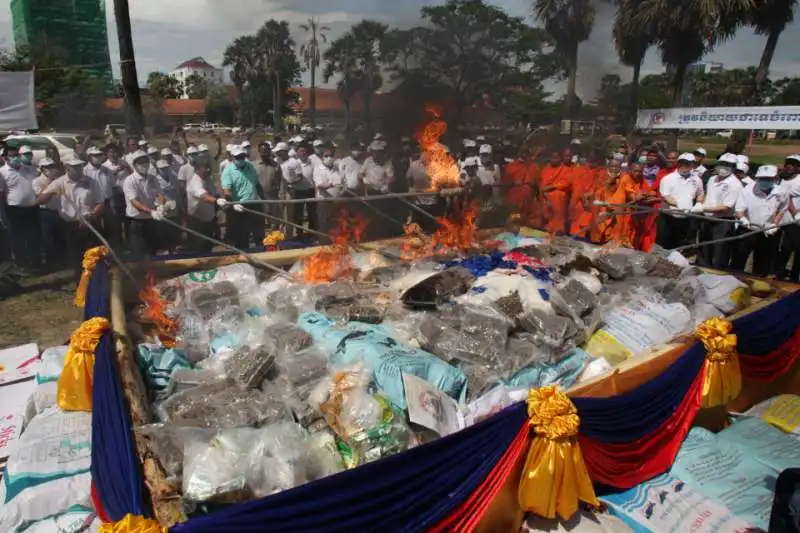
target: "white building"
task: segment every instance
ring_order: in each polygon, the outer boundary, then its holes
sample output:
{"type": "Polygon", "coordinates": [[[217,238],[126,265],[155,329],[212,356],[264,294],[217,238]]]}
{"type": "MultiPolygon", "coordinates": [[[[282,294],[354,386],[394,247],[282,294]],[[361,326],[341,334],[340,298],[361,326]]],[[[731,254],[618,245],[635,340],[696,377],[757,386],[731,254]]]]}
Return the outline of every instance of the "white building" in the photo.
{"type": "Polygon", "coordinates": [[[169,74],[184,84],[184,93],[181,98],[188,98],[185,83],[187,79],[196,74],[206,80],[209,86],[224,84],[224,73],[223,69],[214,67],[201,57],[195,57],[180,64],[169,74]]]}
{"type": "Polygon", "coordinates": [[[718,73],[724,70],[724,66],[722,63],[710,62],[698,62],[689,65],[687,69],[689,73],[694,73],[713,74],[718,73]]]}

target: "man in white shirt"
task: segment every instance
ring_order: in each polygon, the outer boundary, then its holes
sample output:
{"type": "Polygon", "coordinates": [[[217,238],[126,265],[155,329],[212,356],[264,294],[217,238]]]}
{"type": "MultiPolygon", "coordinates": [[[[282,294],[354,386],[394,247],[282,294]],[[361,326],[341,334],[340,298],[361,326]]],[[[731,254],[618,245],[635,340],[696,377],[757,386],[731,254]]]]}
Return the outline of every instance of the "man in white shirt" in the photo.
{"type": "MultiPolygon", "coordinates": [[[[704,201],[694,205],[692,209],[693,213],[706,215],[711,217],[727,219],[733,221],[735,206],[742,192],[742,185],[735,173],[737,158],[734,154],[726,153],[720,157],[707,184],[704,201]]],[[[727,269],[730,258],[730,244],[726,241],[700,247],[697,259],[697,265],[719,269],[727,269]]],[[[700,242],[716,241],[730,237],[733,232],[733,223],[713,221],[702,221],[700,225],[700,242]]]]}
{"type": "Polygon", "coordinates": [[[478,172],[480,165],[479,159],[476,157],[467,157],[463,162],[462,169],[459,176],[459,183],[461,187],[473,188],[479,186],[478,172]]]}
{"type": "Polygon", "coordinates": [[[133,162],[133,173],[126,178],[123,184],[123,190],[126,202],[126,214],[130,222],[130,234],[133,251],[137,257],[154,256],[161,246],[161,237],[162,229],[157,221],[164,217],[157,211],[158,205],[163,205],[166,201],[155,175],[151,171],[151,162],[149,156],[143,152],[137,152],[130,157],[133,162]]]}
{"type": "MultiPolygon", "coordinates": [[[[792,225],[782,229],[782,240],[777,261],[777,273],[780,278],[796,282],[800,281],[800,225],[792,225]],[[792,255],[794,255],[793,265],[790,271],[787,267],[792,255]]],[[[787,195],[789,200],[787,212],[784,221],[790,221],[792,217],[800,221],[800,154],[789,155],[785,160],[783,168],[779,173],[780,186],[787,195]]]]}
{"type": "Polygon", "coordinates": [[[695,171],[700,178],[702,179],[705,174],[709,169],[702,164],[707,156],[707,152],[705,148],[699,147],[695,149],[694,154],[693,154],[696,160],[695,163],[695,171]]]}
{"type": "Polygon", "coordinates": [[[27,145],[20,146],[19,152],[21,163],[19,171],[32,180],[37,176],[37,168],[33,161],[33,151],[31,147],[27,145]]]}
{"type": "Polygon", "coordinates": [[[755,181],[749,174],[750,168],[748,163],[741,162],[737,162],[735,173],[736,177],[740,180],[743,188],[751,184],[755,181]]]}
{"type": "Polygon", "coordinates": [[[478,156],[478,146],[475,140],[469,139],[464,139],[462,142],[463,149],[459,155],[458,161],[459,167],[463,170],[467,158],[474,157],[478,156]]]}
{"type": "MultiPolygon", "coordinates": [[[[63,264],[65,250],[63,232],[59,214],[61,203],[60,198],[54,197],[40,207],[39,217],[42,236],[42,243],[45,266],[52,269],[63,264]]],[[[58,165],[51,158],[42,158],[39,163],[40,175],[33,180],[33,188],[38,198],[44,191],[61,173],[58,165]]]]}
{"type": "MultiPolygon", "coordinates": [[[[387,151],[387,144],[381,140],[375,140],[369,147],[370,156],[365,160],[359,173],[360,180],[364,185],[365,195],[370,196],[379,196],[388,194],[393,186],[395,178],[394,167],[387,151]]],[[[374,240],[393,236],[402,229],[386,224],[369,224],[366,230],[366,240],[374,240]]],[[[394,203],[389,199],[378,201],[370,201],[371,208],[379,210],[385,213],[391,213],[394,203]]]]}
{"type": "MultiPolygon", "coordinates": [[[[344,178],[337,165],[333,153],[333,148],[326,148],[322,155],[321,164],[313,169],[313,177],[316,188],[316,194],[318,198],[337,198],[341,196],[346,188],[344,178]]],[[[327,233],[333,225],[337,209],[336,204],[328,202],[318,204],[317,211],[319,230],[327,233]]]]}
{"type": "Polygon", "coordinates": [[[236,145],[228,144],[226,147],[226,157],[220,162],[219,167],[219,174],[221,177],[225,169],[233,160],[233,156],[231,155],[232,151],[236,145]]]}
{"type": "Polygon", "coordinates": [[[755,230],[764,229],[764,231],[739,240],[734,251],[731,269],[743,271],[750,254],[753,253],[753,274],[765,277],[774,273],[780,235],[777,226],[782,222],[783,216],[789,204],[789,199],[786,189],[777,185],[778,169],[773,165],[766,165],[758,168],[755,182],[745,187],[737,202],[736,209],[740,227],[739,233],[749,233],[755,230]]]}
{"type": "Polygon", "coordinates": [[[99,183],[87,175],[84,168],[86,164],[76,157],[68,157],[63,162],[66,174],[57,178],[45,188],[37,198],[37,202],[41,205],[47,204],[54,198],[58,198],[60,202],[59,214],[64,228],[67,250],[67,257],[75,272],[76,277],[80,277],[82,258],[85,250],[96,244],[96,238],[86,224],[93,224],[99,220],[105,207],[104,202],[104,194],[99,183]]]}
{"type": "MultiPolygon", "coordinates": [[[[662,178],[659,189],[660,194],[667,209],[690,213],[696,202],[703,202],[704,198],[703,184],[699,177],[693,172],[696,160],[693,154],[685,153],[679,156],[676,170],[662,178]]],[[[687,239],[690,229],[690,219],[675,213],[663,213],[659,216],[657,231],[657,244],[668,250],[687,244],[687,239]]]]}
{"type": "Polygon", "coordinates": [[[312,142],[313,153],[309,154],[309,158],[312,163],[313,169],[322,164],[322,159],[325,149],[325,142],[321,139],[317,139],[312,142]]]}
{"type": "MultiPolygon", "coordinates": [[[[310,165],[303,165],[300,160],[289,157],[289,146],[282,142],[277,144],[274,151],[281,171],[281,176],[285,183],[291,199],[299,200],[314,198],[315,190],[310,165]],[[306,177],[306,169],[310,173],[306,177]]],[[[289,208],[290,221],[297,225],[302,226],[304,221],[304,215],[306,204],[300,203],[292,203],[289,208]]],[[[295,236],[298,232],[296,228],[292,228],[292,232],[295,236]]],[[[312,210],[316,209],[315,204],[308,204],[312,210]]],[[[304,154],[306,149],[302,149],[304,154]]]]}
{"type": "MultiPolygon", "coordinates": [[[[434,192],[432,180],[428,172],[426,164],[430,154],[423,152],[418,159],[414,159],[410,162],[406,177],[409,187],[409,191],[418,193],[427,192],[434,192]]],[[[443,216],[445,208],[445,200],[435,195],[428,196],[418,196],[413,198],[413,202],[418,206],[435,216],[443,216]]],[[[437,230],[437,223],[429,217],[425,216],[415,210],[412,213],[413,220],[427,233],[431,233],[437,230]]]]}
{"type": "MultiPolygon", "coordinates": [[[[278,200],[286,197],[286,186],[281,177],[280,169],[273,156],[273,152],[269,142],[263,141],[258,146],[259,159],[253,163],[258,175],[258,179],[262,192],[262,197],[266,200],[278,200]]],[[[263,209],[265,213],[278,218],[285,218],[283,206],[279,204],[264,204],[263,209]]],[[[276,229],[280,224],[277,220],[267,219],[267,225],[272,229],[276,229]]]]}
{"type": "Polygon", "coordinates": [[[352,145],[351,154],[339,160],[339,169],[344,178],[347,189],[353,192],[358,192],[360,195],[361,184],[359,176],[365,157],[365,148],[363,143],[356,142],[352,145]]]}
{"type": "Polygon", "coordinates": [[[479,150],[479,158],[478,181],[481,186],[481,199],[486,200],[493,198],[500,198],[500,189],[495,187],[500,184],[501,175],[500,168],[494,161],[493,146],[484,143],[479,150]]]}
{"type": "MultiPolygon", "coordinates": [[[[219,197],[211,175],[211,160],[204,158],[200,158],[196,161],[195,172],[186,184],[187,202],[187,228],[208,236],[213,236],[216,232],[216,206],[223,207],[227,206],[227,201],[219,197]]],[[[187,238],[187,245],[190,251],[200,253],[211,253],[213,245],[208,240],[189,234],[187,238]]]]}
{"type": "Polygon", "coordinates": [[[112,193],[111,202],[107,204],[103,214],[104,220],[107,225],[105,229],[109,243],[113,247],[123,246],[123,235],[127,235],[127,221],[125,215],[125,200],[122,188],[125,178],[133,172],[121,156],[120,150],[117,144],[111,143],[105,147],[106,160],[103,164],[111,173],[113,177],[112,193]]]}
{"type": "Polygon", "coordinates": [[[17,265],[21,268],[35,269],[39,267],[41,262],[40,246],[41,244],[39,224],[39,208],[36,202],[36,195],[33,188],[33,181],[36,175],[23,170],[23,163],[17,148],[12,146],[7,146],[6,151],[7,164],[0,169],[0,175],[4,183],[4,194],[11,246],[17,265]]]}

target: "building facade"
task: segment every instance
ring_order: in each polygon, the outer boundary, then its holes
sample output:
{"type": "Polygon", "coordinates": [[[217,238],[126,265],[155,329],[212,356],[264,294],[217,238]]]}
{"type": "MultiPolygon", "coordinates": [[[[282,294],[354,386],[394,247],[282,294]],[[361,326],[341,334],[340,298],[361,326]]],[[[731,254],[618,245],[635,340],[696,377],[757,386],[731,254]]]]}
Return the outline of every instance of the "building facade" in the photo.
{"type": "Polygon", "coordinates": [[[724,66],[722,63],[710,62],[698,62],[689,65],[686,71],[690,74],[694,73],[705,74],[714,74],[720,72],[724,70],[724,66]]]}
{"type": "Polygon", "coordinates": [[[112,72],[109,49],[105,7],[105,0],[11,0],[12,23],[15,46],[43,50],[67,66],[80,66],[94,77],[102,81],[110,88],[112,83],[112,72]]]}
{"type": "Polygon", "coordinates": [[[196,57],[179,64],[169,75],[181,82],[183,87],[183,93],[182,98],[188,98],[188,89],[186,81],[195,74],[204,80],[208,86],[220,86],[224,84],[224,71],[220,68],[216,68],[210,64],[202,57],[196,57]]]}

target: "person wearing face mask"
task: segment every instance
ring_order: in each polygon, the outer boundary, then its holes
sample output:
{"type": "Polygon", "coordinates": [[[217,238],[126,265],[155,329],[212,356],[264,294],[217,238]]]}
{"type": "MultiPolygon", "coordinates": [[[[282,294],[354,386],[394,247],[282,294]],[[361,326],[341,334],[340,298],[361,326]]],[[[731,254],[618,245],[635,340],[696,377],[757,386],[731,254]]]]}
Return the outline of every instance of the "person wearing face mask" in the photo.
{"type": "MultiPolygon", "coordinates": [[[[43,249],[45,266],[53,270],[60,265],[64,257],[63,234],[59,214],[61,206],[60,197],[54,196],[45,203],[40,205],[39,217],[41,232],[41,240],[43,249]]],[[[60,170],[54,161],[48,158],[43,158],[39,163],[40,175],[33,180],[33,189],[37,196],[37,204],[39,197],[53,181],[61,175],[60,170]]]]}
{"type": "MultiPolygon", "coordinates": [[[[430,153],[423,152],[418,158],[411,161],[409,168],[406,174],[407,183],[411,192],[429,192],[434,190],[434,185],[427,169],[427,164],[429,163],[430,153]]],[[[444,216],[444,200],[432,195],[430,196],[420,196],[414,197],[412,201],[417,205],[429,213],[435,216],[444,216]]],[[[437,225],[435,221],[419,212],[414,210],[411,214],[415,222],[427,233],[432,233],[437,229],[437,225]]]]}
{"type": "Polygon", "coordinates": [[[738,162],[734,173],[739,180],[743,188],[755,181],[749,174],[750,167],[748,163],[738,162]]]}
{"type": "Polygon", "coordinates": [[[19,148],[19,153],[21,164],[19,171],[31,180],[35,178],[37,174],[37,168],[33,161],[33,151],[31,147],[26,145],[24,145],[19,148]]]}
{"type": "Polygon", "coordinates": [[[479,186],[478,172],[479,168],[479,162],[478,158],[473,156],[474,157],[467,157],[463,162],[462,169],[459,176],[459,186],[466,188],[471,188],[479,186]]]}
{"type": "MultiPolygon", "coordinates": [[[[720,157],[708,182],[704,201],[696,203],[692,209],[692,213],[733,220],[735,205],[742,191],[741,183],[734,173],[737,163],[737,159],[735,155],[727,153],[720,157]]],[[[700,247],[697,259],[697,265],[721,269],[727,268],[730,257],[730,244],[726,242],[720,242],[700,247]]],[[[724,239],[733,233],[733,224],[724,222],[710,221],[701,221],[700,226],[700,242],[724,239]]]]}
{"type": "MultiPolygon", "coordinates": [[[[696,202],[702,202],[704,198],[703,182],[693,172],[695,160],[694,154],[686,153],[679,156],[676,171],[664,176],[659,185],[659,193],[663,202],[669,209],[682,211],[690,213],[696,202]]],[[[686,244],[690,229],[690,219],[674,213],[661,213],[658,219],[657,236],[656,243],[666,249],[672,249],[686,244]]]]}
{"type": "Polygon", "coordinates": [[[104,164],[106,160],[105,153],[96,146],[91,146],[86,151],[88,162],[84,168],[84,172],[89,179],[95,181],[102,192],[105,206],[101,220],[98,228],[109,242],[118,245],[121,241],[121,224],[112,204],[114,200],[114,188],[118,186],[117,177],[110,167],[104,164]]]}
{"type": "Polygon", "coordinates": [[[249,139],[244,139],[240,145],[242,149],[246,153],[247,159],[247,160],[251,160],[252,158],[252,145],[249,139]]]}
{"type": "MultiPolygon", "coordinates": [[[[258,144],[258,153],[259,157],[254,166],[258,174],[258,180],[265,200],[277,200],[283,198],[285,194],[285,187],[282,187],[282,181],[280,178],[280,170],[274,159],[272,148],[269,143],[265,141],[258,144]]],[[[282,210],[280,204],[264,204],[264,212],[270,215],[283,218],[282,210]]],[[[272,220],[267,220],[267,225],[271,228],[277,229],[279,223],[272,220]]]]}
{"type": "Polygon", "coordinates": [[[84,170],[85,163],[76,157],[69,156],[63,162],[67,174],[55,179],[39,194],[36,201],[41,205],[45,205],[54,199],[59,199],[59,216],[63,225],[63,233],[65,237],[67,252],[67,259],[74,270],[77,279],[83,270],[81,265],[84,252],[96,244],[96,238],[86,224],[96,224],[100,219],[105,208],[103,192],[99,183],[88,176],[84,170]]]}
{"type": "Polygon", "coordinates": [[[563,163],[562,154],[558,151],[553,151],[546,166],[542,170],[540,184],[544,207],[546,225],[545,229],[550,233],[564,233],[567,229],[568,200],[571,188],[570,176],[571,168],[563,163]]]}
{"type": "MultiPolygon", "coordinates": [[[[777,273],[780,278],[796,282],[800,281],[800,226],[794,225],[783,228],[783,237],[777,261],[777,273]],[[788,263],[794,254],[793,267],[788,271],[788,263]]],[[[794,154],[787,157],[779,174],[779,180],[780,186],[788,196],[789,203],[784,222],[790,222],[792,217],[800,223],[800,154],[794,154]]]]}
{"type": "Polygon", "coordinates": [[[639,190],[630,175],[622,173],[621,163],[617,160],[612,159],[607,162],[605,176],[602,182],[596,187],[594,204],[599,208],[594,213],[591,236],[593,242],[601,244],[612,242],[628,246],[633,246],[630,241],[632,216],[624,213],[627,209],[622,205],[633,201],[639,190]]]}
{"type": "MultiPolygon", "coordinates": [[[[386,143],[380,139],[370,145],[371,156],[366,159],[359,173],[361,182],[365,185],[365,194],[372,196],[388,194],[392,189],[395,178],[394,166],[388,153],[386,143]]],[[[392,236],[398,230],[386,224],[373,224],[368,226],[366,240],[372,240],[392,236]]],[[[391,212],[393,202],[385,200],[374,202],[370,204],[373,208],[387,212],[391,212]]]]}
{"type": "Polygon", "coordinates": [[[322,164],[322,159],[325,149],[325,144],[323,140],[319,139],[315,139],[312,144],[312,152],[309,156],[309,160],[310,160],[314,169],[318,166],[322,164]]]}
{"type": "MultiPolygon", "coordinates": [[[[161,158],[156,163],[156,178],[164,196],[168,202],[172,202],[175,206],[166,217],[174,223],[180,225],[182,221],[183,215],[186,211],[186,198],[184,190],[179,182],[169,159],[161,158]]],[[[182,239],[182,231],[171,225],[162,229],[163,233],[162,244],[172,253],[181,245],[182,239]]]]}
{"type": "Polygon", "coordinates": [[[103,164],[113,176],[111,200],[104,211],[104,221],[109,220],[107,232],[109,241],[112,247],[122,246],[123,238],[128,236],[127,220],[125,216],[125,200],[122,188],[125,178],[133,172],[121,157],[120,147],[112,142],[105,147],[106,160],[103,164]]]}
{"type": "MultiPolygon", "coordinates": [[[[296,159],[290,156],[290,148],[288,143],[280,142],[275,145],[274,151],[280,170],[280,174],[290,198],[293,199],[304,199],[313,198],[315,193],[313,183],[305,179],[301,163],[296,159]]],[[[290,221],[297,226],[303,226],[304,218],[305,207],[303,203],[293,203],[288,205],[287,211],[290,221]]],[[[295,236],[299,234],[297,227],[291,227],[289,231],[295,236]]]]}
{"type": "Polygon", "coordinates": [[[478,146],[475,140],[469,139],[465,139],[461,142],[463,147],[458,159],[459,165],[463,171],[463,169],[467,158],[476,157],[478,156],[478,146]]]}
{"type": "Polygon", "coordinates": [[[775,264],[780,236],[776,226],[780,224],[790,201],[786,190],[777,185],[778,169],[773,165],[760,166],[756,174],[755,182],[745,187],[736,204],[736,209],[739,226],[738,233],[749,233],[754,230],[764,228],[763,232],[739,240],[734,251],[731,267],[735,270],[743,271],[751,252],[753,256],[753,275],[766,276],[774,273],[775,264]]]}
{"type": "MultiPolygon", "coordinates": [[[[223,191],[223,197],[230,202],[255,201],[263,199],[261,188],[258,178],[258,173],[252,163],[248,160],[246,151],[239,146],[233,146],[231,152],[234,161],[227,165],[221,179],[221,184],[223,191]]],[[[260,246],[264,238],[265,232],[265,222],[264,217],[253,213],[246,212],[241,204],[235,204],[232,211],[228,211],[226,221],[231,244],[240,249],[247,249],[251,247],[251,237],[254,246],[260,246]]]]}
{"type": "Polygon", "coordinates": [[[219,175],[222,176],[226,168],[229,164],[233,162],[234,158],[232,152],[236,145],[228,144],[225,149],[226,156],[219,164],[219,175]]]}
{"type": "Polygon", "coordinates": [[[350,191],[357,192],[361,187],[359,176],[365,157],[365,148],[363,143],[355,142],[351,148],[351,154],[345,157],[339,161],[339,168],[345,180],[346,186],[350,191]]]}
{"type": "MultiPolygon", "coordinates": [[[[320,165],[315,168],[313,172],[313,177],[316,188],[316,194],[318,198],[338,198],[343,194],[345,187],[344,178],[335,160],[332,148],[327,148],[323,153],[320,165]]],[[[320,203],[317,207],[317,213],[320,230],[327,233],[333,226],[336,213],[336,206],[331,203],[320,203]]]]}
{"type": "Polygon", "coordinates": [[[0,171],[0,176],[4,183],[5,205],[12,251],[18,266],[24,269],[35,269],[39,267],[41,259],[40,248],[39,209],[36,203],[36,196],[33,186],[34,175],[23,171],[23,164],[17,147],[7,145],[6,152],[6,158],[7,164],[0,171]]]}
{"type": "MultiPolygon", "coordinates": [[[[202,156],[194,160],[194,174],[189,180],[186,187],[187,197],[187,228],[204,235],[213,236],[216,231],[216,207],[225,208],[228,204],[226,199],[218,197],[216,189],[211,176],[212,162],[210,158],[202,156]]],[[[210,253],[213,247],[213,243],[189,233],[187,237],[187,246],[190,251],[198,253],[210,253]]]]}
{"type": "Polygon", "coordinates": [[[163,216],[157,206],[166,204],[166,199],[161,190],[157,177],[151,170],[151,158],[145,153],[140,151],[133,154],[130,158],[133,163],[133,173],[126,178],[123,184],[123,190],[126,202],[126,214],[129,220],[129,224],[131,245],[134,255],[139,258],[155,255],[161,246],[162,227],[158,222],[163,216]]]}

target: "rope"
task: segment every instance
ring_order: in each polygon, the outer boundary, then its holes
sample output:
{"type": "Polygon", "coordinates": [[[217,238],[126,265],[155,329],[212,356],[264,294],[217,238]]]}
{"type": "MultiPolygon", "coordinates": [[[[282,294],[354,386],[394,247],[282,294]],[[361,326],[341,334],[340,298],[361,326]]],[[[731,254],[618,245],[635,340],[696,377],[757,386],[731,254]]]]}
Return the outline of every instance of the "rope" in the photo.
{"type": "MultiPolygon", "coordinates": [[[[765,232],[767,228],[763,228],[739,235],[712,240],[682,246],[675,248],[669,251],[678,251],[678,252],[689,249],[721,243],[734,241],[747,238],[765,232]]],[[[780,229],[786,227],[797,224],[795,221],[791,221],[775,226],[776,229],[780,229]]]]}
{"type": "Polygon", "coordinates": [[[734,219],[728,218],[722,218],[692,213],[687,213],[681,210],[675,209],[654,208],[633,203],[627,203],[623,204],[607,204],[608,207],[630,207],[634,210],[620,214],[634,214],[657,213],[662,213],[674,215],[679,215],[685,218],[689,218],[694,219],[713,222],[718,222],[734,224],[738,221],[734,219]]]}

